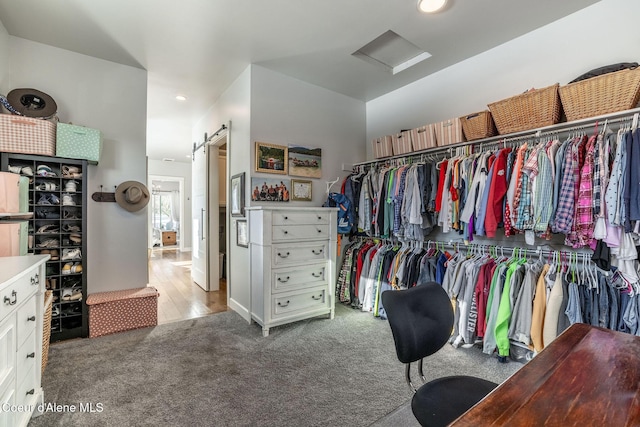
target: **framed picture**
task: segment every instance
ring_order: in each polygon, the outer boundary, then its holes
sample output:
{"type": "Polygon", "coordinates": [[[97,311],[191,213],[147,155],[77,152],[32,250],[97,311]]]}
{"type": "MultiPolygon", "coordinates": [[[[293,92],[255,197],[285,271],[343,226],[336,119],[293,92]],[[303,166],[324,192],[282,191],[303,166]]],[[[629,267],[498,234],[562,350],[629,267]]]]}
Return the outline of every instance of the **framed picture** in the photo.
{"type": "Polygon", "coordinates": [[[268,202],[288,202],[290,198],[291,180],[277,178],[251,177],[251,200],[259,202],[267,201],[268,202]]]}
{"type": "Polygon", "coordinates": [[[230,193],[231,215],[234,217],[244,217],[245,203],[245,173],[244,172],[232,176],[230,184],[230,193]]]}
{"type": "Polygon", "coordinates": [[[288,155],[288,148],[285,146],[256,142],[256,151],[255,155],[256,159],[256,172],[262,172],[287,175],[288,155]]]}
{"type": "Polygon", "coordinates": [[[288,148],[288,167],[289,175],[310,178],[322,178],[322,152],[321,148],[310,148],[299,146],[290,146],[288,148]]]}
{"type": "Polygon", "coordinates": [[[291,179],[291,201],[312,201],[312,181],[305,180],[291,179]]]}
{"type": "Polygon", "coordinates": [[[237,238],[237,246],[248,247],[249,241],[247,220],[236,220],[237,238]]]}

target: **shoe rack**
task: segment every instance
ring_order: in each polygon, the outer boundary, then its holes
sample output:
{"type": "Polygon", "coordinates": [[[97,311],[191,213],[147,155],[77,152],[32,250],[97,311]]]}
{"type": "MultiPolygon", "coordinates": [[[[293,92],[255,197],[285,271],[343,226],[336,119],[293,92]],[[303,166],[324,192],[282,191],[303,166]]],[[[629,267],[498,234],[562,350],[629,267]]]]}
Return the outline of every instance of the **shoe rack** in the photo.
{"type": "Polygon", "coordinates": [[[87,295],[87,286],[86,243],[87,161],[52,157],[5,153],[0,153],[0,170],[16,173],[29,177],[29,210],[34,213],[33,218],[29,220],[29,253],[41,254],[48,253],[52,256],[46,266],[46,288],[52,290],[54,298],[51,327],[51,342],[74,338],[88,336],[88,311],[85,303],[87,295]]]}

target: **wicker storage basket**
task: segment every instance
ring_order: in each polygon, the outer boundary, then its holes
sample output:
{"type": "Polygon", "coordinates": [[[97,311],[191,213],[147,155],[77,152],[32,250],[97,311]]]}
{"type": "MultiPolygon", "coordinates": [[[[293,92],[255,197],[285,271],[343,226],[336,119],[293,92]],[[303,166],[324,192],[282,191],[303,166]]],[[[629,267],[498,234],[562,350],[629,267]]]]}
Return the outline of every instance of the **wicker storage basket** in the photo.
{"type": "Polygon", "coordinates": [[[534,90],[509,98],[489,104],[488,106],[499,133],[505,134],[527,130],[556,124],[560,120],[561,112],[561,105],[558,92],[559,84],[557,84],[545,88],[534,90]]]}
{"type": "Polygon", "coordinates": [[[49,345],[51,333],[52,308],[53,302],[53,294],[51,290],[47,290],[45,293],[45,297],[43,323],[43,336],[42,359],[41,371],[43,374],[48,362],[49,349],[49,345]]]}
{"type": "Polygon", "coordinates": [[[487,110],[476,113],[470,114],[466,116],[460,117],[460,119],[465,137],[467,141],[491,137],[497,134],[497,130],[494,123],[490,111],[487,110]]]}
{"type": "Polygon", "coordinates": [[[592,117],[624,110],[631,109],[637,106],[640,99],[640,67],[633,69],[623,70],[594,77],[560,87],[559,91],[562,105],[568,121],[578,120],[583,118],[592,117]]]}

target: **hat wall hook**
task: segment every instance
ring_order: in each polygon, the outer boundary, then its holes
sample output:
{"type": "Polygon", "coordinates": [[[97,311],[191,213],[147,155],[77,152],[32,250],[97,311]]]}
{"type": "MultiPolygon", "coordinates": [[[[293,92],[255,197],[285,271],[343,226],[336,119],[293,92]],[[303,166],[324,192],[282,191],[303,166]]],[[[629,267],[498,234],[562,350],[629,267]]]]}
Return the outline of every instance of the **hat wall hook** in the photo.
{"type": "MultiPolygon", "coordinates": [[[[96,201],[97,202],[116,202],[115,194],[115,190],[114,192],[103,192],[103,185],[100,185],[100,191],[98,192],[94,192],[92,195],[92,200],[96,201]]],[[[114,191],[117,187],[118,186],[114,186],[114,191]]]]}

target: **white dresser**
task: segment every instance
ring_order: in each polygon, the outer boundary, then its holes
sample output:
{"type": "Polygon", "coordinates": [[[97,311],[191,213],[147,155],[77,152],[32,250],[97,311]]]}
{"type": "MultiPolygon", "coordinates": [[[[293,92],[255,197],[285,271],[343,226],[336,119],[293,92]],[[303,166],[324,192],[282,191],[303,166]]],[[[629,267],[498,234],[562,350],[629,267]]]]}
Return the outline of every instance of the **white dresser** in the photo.
{"type": "Polygon", "coordinates": [[[268,336],[271,327],[321,315],[328,315],[331,320],[334,316],[334,299],[336,260],[337,222],[337,208],[318,208],[252,207],[247,208],[249,223],[251,277],[251,318],[262,326],[263,336],[268,336]]]}
{"type": "Polygon", "coordinates": [[[0,426],[26,426],[39,405],[43,403],[43,392],[41,386],[42,347],[45,279],[46,265],[49,255],[30,255],[17,257],[0,257],[0,426]]]}

